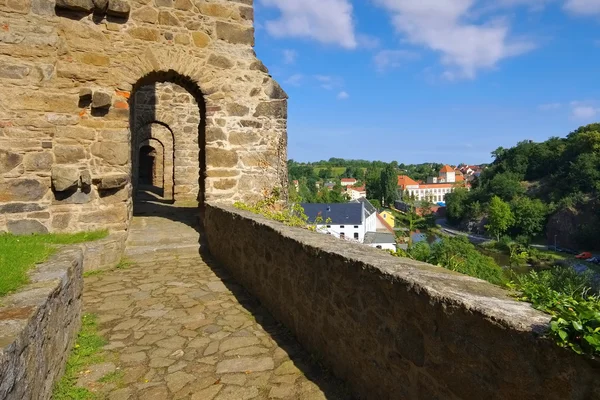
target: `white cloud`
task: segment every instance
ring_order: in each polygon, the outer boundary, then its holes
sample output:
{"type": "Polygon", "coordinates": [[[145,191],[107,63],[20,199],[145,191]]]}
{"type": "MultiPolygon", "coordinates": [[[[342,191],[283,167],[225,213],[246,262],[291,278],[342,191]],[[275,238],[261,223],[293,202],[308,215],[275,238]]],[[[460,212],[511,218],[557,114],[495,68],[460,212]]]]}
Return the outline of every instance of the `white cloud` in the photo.
{"type": "Polygon", "coordinates": [[[297,61],[298,53],[294,50],[289,49],[285,49],[284,51],[283,49],[283,62],[286,64],[293,64],[297,61]]]}
{"type": "Polygon", "coordinates": [[[543,111],[551,111],[559,109],[563,106],[562,105],[561,103],[546,103],[548,104],[543,104],[538,106],[538,110],[543,111]]]}
{"type": "Polygon", "coordinates": [[[570,103],[571,109],[571,118],[578,120],[591,120],[595,118],[600,115],[600,109],[596,103],[588,101],[573,101],[570,103]]]}
{"type": "Polygon", "coordinates": [[[379,47],[380,47],[381,43],[380,39],[374,36],[369,35],[365,34],[358,34],[357,37],[357,42],[359,47],[369,49],[375,49],[379,47]]]}
{"type": "Polygon", "coordinates": [[[294,74],[284,81],[286,84],[294,86],[299,86],[303,80],[304,79],[304,75],[300,74],[294,74]]]}
{"type": "Polygon", "coordinates": [[[566,10],[574,14],[583,15],[600,15],[600,0],[566,0],[564,7],[566,10]]]}
{"type": "Polygon", "coordinates": [[[350,0],[260,0],[263,6],[277,8],[280,12],[280,17],[275,20],[266,21],[265,28],[272,36],[280,38],[287,37],[308,38],[313,39],[325,44],[338,45],[345,48],[352,49],[357,48],[357,41],[354,30],[353,13],[353,8],[350,0]]]}
{"type": "Polygon", "coordinates": [[[378,71],[382,72],[389,69],[397,68],[401,66],[407,61],[411,61],[420,58],[418,54],[414,52],[405,50],[381,50],[372,58],[378,71]]]}
{"type": "Polygon", "coordinates": [[[506,20],[498,19],[491,19],[483,23],[472,23],[469,19],[475,11],[476,0],[375,0],[391,13],[394,26],[399,33],[403,34],[408,42],[441,53],[441,61],[448,69],[444,75],[448,78],[474,78],[479,70],[493,68],[503,59],[519,55],[530,51],[536,46],[530,41],[510,38],[510,27],[506,20]]]}
{"type": "Polygon", "coordinates": [[[342,91],[338,94],[337,98],[340,100],[345,100],[349,98],[350,96],[346,91],[342,91]]]}
{"type": "Polygon", "coordinates": [[[315,75],[314,78],[318,81],[320,86],[324,89],[328,90],[332,90],[343,86],[343,81],[340,77],[324,75],[315,75]]]}

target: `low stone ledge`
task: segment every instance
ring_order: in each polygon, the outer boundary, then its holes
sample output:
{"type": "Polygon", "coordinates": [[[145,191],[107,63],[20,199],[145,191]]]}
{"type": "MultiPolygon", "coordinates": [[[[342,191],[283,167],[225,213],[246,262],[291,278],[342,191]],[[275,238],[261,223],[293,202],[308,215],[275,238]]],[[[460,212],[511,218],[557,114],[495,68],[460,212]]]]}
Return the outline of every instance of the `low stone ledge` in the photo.
{"type": "Polygon", "coordinates": [[[305,347],[316,354],[341,378],[346,380],[361,397],[383,399],[600,399],[600,368],[598,363],[561,348],[539,334],[548,327],[549,316],[509,297],[506,291],[484,281],[420,262],[392,257],[369,247],[350,243],[302,229],[288,227],[254,214],[219,204],[207,204],[203,227],[210,252],[223,265],[283,323],[293,332],[305,347]]]}
{"type": "Polygon", "coordinates": [[[115,233],[102,240],[64,247],[47,262],[39,265],[30,273],[30,284],[13,294],[0,298],[0,400],[49,399],[55,382],[63,374],[66,361],[80,326],[82,308],[83,276],[84,270],[110,268],[120,261],[123,250],[126,233],[115,233]]]}

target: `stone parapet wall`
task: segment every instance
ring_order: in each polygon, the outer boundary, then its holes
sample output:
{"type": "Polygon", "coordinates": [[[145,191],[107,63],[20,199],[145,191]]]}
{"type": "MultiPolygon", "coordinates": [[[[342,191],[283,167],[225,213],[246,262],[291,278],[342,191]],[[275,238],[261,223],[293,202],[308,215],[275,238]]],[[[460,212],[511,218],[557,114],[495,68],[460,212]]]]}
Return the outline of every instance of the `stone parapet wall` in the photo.
{"type": "Polygon", "coordinates": [[[31,283],[14,294],[0,298],[0,400],[49,399],[54,384],[61,376],[81,322],[83,282],[83,271],[110,267],[115,265],[115,254],[122,253],[122,243],[119,237],[112,236],[103,240],[65,248],[47,262],[36,267],[31,274],[31,283]]]}
{"type": "Polygon", "coordinates": [[[291,228],[256,215],[213,203],[207,206],[204,223],[205,234],[211,254],[279,320],[287,326],[304,346],[330,367],[335,374],[347,381],[363,399],[511,399],[600,399],[600,366],[539,336],[548,326],[549,316],[535,310],[528,304],[512,300],[506,291],[483,281],[420,262],[392,257],[378,250],[297,228],[291,228]]]}

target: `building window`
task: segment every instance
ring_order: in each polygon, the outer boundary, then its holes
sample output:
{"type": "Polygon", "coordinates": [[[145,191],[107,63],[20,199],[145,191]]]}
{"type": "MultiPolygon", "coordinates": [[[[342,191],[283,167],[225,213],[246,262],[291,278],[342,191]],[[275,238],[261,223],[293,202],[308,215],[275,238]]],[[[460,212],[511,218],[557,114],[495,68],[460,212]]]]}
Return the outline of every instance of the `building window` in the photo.
{"type": "Polygon", "coordinates": [[[331,225],[327,225],[327,228],[331,228],[331,225]]]}
{"type": "Polygon", "coordinates": [[[346,226],[342,225],[341,224],[340,229],[344,229],[345,227],[346,226]]]}
{"type": "Polygon", "coordinates": [[[359,233],[354,233],[354,239],[358,240],[359,238],[359,233]]]}
{"type": "Polygon", "coordinates": [[[341,232],[343,233],[340,233],[340,238],[344,239],[345,237],[345,233],[341,232]]]}
{"type": "Polygon", "coordinates": [[[355,229],[358,229],[360,227],[358,226],[354,226],[355,229]]]}

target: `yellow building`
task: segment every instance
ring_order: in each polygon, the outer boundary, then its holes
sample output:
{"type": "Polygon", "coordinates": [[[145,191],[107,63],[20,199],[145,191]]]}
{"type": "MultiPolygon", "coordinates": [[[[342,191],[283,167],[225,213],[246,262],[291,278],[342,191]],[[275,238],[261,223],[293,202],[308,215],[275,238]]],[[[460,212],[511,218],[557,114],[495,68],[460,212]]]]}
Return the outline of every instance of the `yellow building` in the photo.
{"type": "Polygon", "coordinates": [[[379,215],[393,228],[395,227],[395,218],[391,211],[387,210],[383,210],[379,215]]]}

